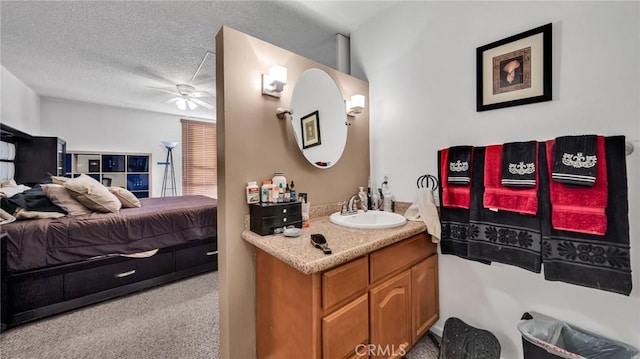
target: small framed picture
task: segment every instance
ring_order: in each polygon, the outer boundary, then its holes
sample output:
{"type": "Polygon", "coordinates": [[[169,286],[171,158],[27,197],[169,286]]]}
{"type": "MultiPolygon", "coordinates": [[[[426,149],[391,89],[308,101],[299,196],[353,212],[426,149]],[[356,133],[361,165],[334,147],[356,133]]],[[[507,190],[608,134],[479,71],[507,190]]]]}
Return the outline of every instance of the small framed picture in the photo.
{"type": "Polygon", "coordinates": [[[321,135],[320,130],[319,115],[318,111],[315,111],[301,118],[302,140],[303,150],[311,147],[317,146],[321,144],[321,135]]]}
{"type": "Polygon", "coordinates": [[[552,24],[550,23],[480,47],[476,50],[477,74],[477,111],[482,111],[552,100],[552,24]]]}

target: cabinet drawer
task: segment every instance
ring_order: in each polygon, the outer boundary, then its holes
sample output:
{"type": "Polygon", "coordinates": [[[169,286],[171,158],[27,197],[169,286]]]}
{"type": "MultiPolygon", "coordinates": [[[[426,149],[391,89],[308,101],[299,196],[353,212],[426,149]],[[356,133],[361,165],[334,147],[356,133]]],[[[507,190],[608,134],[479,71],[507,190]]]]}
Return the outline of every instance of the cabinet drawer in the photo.
{"type": "Polygon", "coordinates": [[[172,272],[173,268],[173,253],[162,253],[148,258],[134,259],[118,263],[110,264],[99,267],[66,274],[64,280],[64,292],[66,300],[95,293],[122,285],[129,284],[147,279],[172,272]]]}
{"type": "Polygon", "coordinates": [[[213,264],[217,262],[217,243],[207,243],[201,245],[179,250],[175,252],[175,261],[176,271],[209,263],[213,264]]]}
{"type": "Polygon", "coordinates": [[[367,257],[363,257],[326,272],[322,276],[322,305],[325,310],[332,307],[337,304],[358,294],[366,292],[368,281],[368,262],[367,257]]]}
{"type": "Polygon", "coordinates": [[[369,336],[369,326],[368,295],[364,294],[333,313],[323,318],[322,323],[322,349],[324,359],[340,359],[351,356],[361,343],[367,345],[369,336]]]}
{"type": "Polygon", "coordinates": [[[436,244],[432,243],[429,236],[423,233],[408,239],[392,245],[375,252],[370,255],[370,280],[372,284],[390,274],[407,267],[421,259],[425,258],[436,252],[436,244]]]}

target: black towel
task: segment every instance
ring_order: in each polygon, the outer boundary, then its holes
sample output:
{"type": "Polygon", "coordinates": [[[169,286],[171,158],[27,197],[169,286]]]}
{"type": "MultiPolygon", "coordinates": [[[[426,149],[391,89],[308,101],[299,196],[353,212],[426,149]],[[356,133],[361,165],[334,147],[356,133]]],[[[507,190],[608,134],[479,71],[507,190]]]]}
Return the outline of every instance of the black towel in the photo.
{"type": "MultiPolygon", "coordinates": [[[[544,188],[539,208],[543,216],[542,226],[543,240],[542,254],[543,258],[545,279],[552,281],[560,281],[622,294],[629,295],[632,289],[630,261],[627,175],[625,152],[625,136],[605,137],[605,154],[608,186],[607,217],[607,230],[604,236],[586,234],[552,229],[550,218],[550,208],[547,181],[540,181],[544,188]]],[[[541,178],[548,178],[549,174],[545,166],[539,166],[541,178]]]]}
{"type": "Polygon", "coordinates": [[[470,174],[471,176],[472,154],[472,146],[456,146],[454,147],[450,147],[448,153],[448,173],[447,182],[450,184],[467,185],[471,182],[470,174]]]}
{"type": "Polygon", "coordinates": [[[510,187],[531,188],[535,187],[536,181],[536,169],[537,141],[529,141],[527,142],[513,142],[503,144],[502,159],[502,167],[501,184],[506,187],[510,187]]]}
{"type": "Polygon", "coordinates": [[[595,183],[596,177],[597,147],[597,135],[584,135],[582,136],[565,136],[556,138],[553,152],[554,156],[553,160],[552,179],[558,182],[574,185],[591,186],[595,183]]]}
{"type": "MultiPolygon", "coordinates": [[[[440,211],[441,231],[441,237],[440,246],[442,254],[451,254],[466,259],[470,259],[467,254],[468,239],[467,237],[469,226],[469,210],[464,208],[444,207],[442,201],[442,186],[439,186],[440,211]]],[[[438,178],[442,179],[442,160],[441,151],[438,151],[438,178]]],[[[475,260],[484,264],[490,264],[490,261],[480,260],[475,260]]],[[[473,181],[472,187],[477,182],[473,181]]],[[[478,183],[481,187],[482,182],[478,183]]]]}
{"type": "MultiPolygon", "coordinates": [[[[471,195],[470,214],[468,233],[468,256],[473,259],[499,262],[516,266],[537,273],[541,272],[541,235],[539,215],[523,215],[515,212],[499,210],[495,211],[483,207],[484,185],[472,185],[471,195]]],[[[475,183],[484,183],[485,147],[474,147],[474,159],[472,176],[475,183]]]]}

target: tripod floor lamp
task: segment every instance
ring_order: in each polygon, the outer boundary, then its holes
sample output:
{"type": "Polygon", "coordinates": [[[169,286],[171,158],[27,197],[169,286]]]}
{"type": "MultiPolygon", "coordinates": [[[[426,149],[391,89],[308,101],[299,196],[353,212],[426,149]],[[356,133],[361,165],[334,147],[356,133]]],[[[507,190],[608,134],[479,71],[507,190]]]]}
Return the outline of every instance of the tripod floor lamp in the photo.
{"type": "Polygon", "coordinates": [[[167,155],[166,160],[163,164],[165,165],[161,197],[173,196],[177,196],[177,189],[174,168],[173,156],[172,151],[179,143],[175,141],[162,141],[162,143],[167,150],[167,155]]]}

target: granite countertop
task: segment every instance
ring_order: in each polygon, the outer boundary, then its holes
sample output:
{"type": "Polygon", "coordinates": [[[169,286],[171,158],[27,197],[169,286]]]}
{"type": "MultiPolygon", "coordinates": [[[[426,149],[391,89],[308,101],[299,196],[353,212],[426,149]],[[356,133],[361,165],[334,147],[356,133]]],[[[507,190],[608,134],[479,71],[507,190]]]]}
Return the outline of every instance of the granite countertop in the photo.
{"type": "Polygon", "coordinates": [[[426,225],[421,221],[407,221],[404,226],[387,229],[358,229],[342,227],[331,223],[328,216],[314,218],[312,217],[309,228],[303,228],[300,237],[286,237],[282,234],[265,236],[261,236],[247,229],[242,234],[243,239],[293,267],[304,274],[311,274],[324,271],[409,237],[426,231],[426,225]],[[309,240],[312,233],[320,233],[324,235],[333,254],[326,255],[320,250],[315,248],[309,240]]]}

